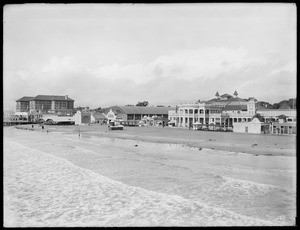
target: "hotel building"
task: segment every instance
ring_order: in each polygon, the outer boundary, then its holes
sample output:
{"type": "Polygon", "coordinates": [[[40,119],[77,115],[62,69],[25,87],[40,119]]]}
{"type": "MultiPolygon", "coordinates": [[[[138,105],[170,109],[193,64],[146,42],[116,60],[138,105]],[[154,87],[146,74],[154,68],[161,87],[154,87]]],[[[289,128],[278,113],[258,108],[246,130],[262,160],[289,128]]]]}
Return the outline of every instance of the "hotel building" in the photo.
{"type": "Polygon", "coordinates": [[[233,126],[234,123],[245,122],[250,122],[255,114],[255,102],[252,98],[250,101],[243,99],[239,98],[237,92],[235,91],[233,96],[228,94],[224,94],[220,96],[218,92],[216,93],[215,98],[208,101],[202,102],[198,102],[190,104],[179,104],[174,111],[169,111],[169,119],[171,123],[175,123],[175,126],[184,127],[192,126],[193,123],[209,124],[220,125],[224,125],[233,126]]]}
{"type": "Polygon", "coordinates": [[[68,95],[64,96],[46,95],[39,95],[35,97],[23,97],[17,100],[16,101],[16,111],[19,112],[28,112],[33,113],[31,112],[46,113],[53,113],[67,115],[71,115],[73,114],[74,106],[74,100],[68,97],[68,95]]]}

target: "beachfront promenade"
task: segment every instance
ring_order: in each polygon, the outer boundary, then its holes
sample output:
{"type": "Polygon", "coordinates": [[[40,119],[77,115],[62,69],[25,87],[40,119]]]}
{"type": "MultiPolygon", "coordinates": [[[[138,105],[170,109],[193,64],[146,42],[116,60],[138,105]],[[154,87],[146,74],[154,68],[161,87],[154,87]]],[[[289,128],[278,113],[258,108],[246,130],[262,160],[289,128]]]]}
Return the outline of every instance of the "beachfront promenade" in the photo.
{"type": "MultiPolygon", "coordinates": [[[[253,134],[242,134],[230,132],[197,131],[184,128],[164,127],[124,127],[124,130],[113,131],[109,131],[107,125],[95,125],[69,126],[46,126],[43,131],[41,126],[35,125],[33,130],[44,132],[61,132],[72,133],[75,135],[79,135],[79,130],[81,135],[88,136],[98,136],[137,140],[150,142],[163,143],[174,143],[181,144],[193,147],[206,148],[243,153],[248,153],[258,155],[271,155],[276,156],[280,155],[287,156],[296,156],[296,136],[284,136],[253,134]]],[[[31,129],[32,125],[23,125],[17,127],[31,129]]]]}

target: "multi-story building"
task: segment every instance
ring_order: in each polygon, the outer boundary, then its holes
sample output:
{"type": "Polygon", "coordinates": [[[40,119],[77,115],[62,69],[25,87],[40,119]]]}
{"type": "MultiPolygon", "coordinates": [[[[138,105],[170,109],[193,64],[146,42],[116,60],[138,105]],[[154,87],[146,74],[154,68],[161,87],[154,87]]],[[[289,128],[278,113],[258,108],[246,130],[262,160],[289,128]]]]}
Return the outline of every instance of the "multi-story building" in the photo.
{"type": "Polygon", "coordinates": [[[25,96],[17,100],[16,101],[16,111],[19,112],[29,112],[30,108],[30,101],[33,100],[34,97],[31,97],[25,96]]]}
{"type": "Polygon", "coordinates": [[[56,113],[66,115],[68,114],[71,115],[73,114],[74,106],[74,100],[68,97],[68,95],[64,96],[44,95],[39,95],[35,97],[24,97],[20,99],[17,100],[16,110],[20,112],[28,112],[49,113],[56,113]]]}
{"type": "Polygon", "coordinates": [[[204,102],[199,101],[195,103],[189,104],[180,104],[177,106],[175,111],[169,111],[169,120],[177,126],[185,127],[190,126],[194,123],[221,125],[227,125],[231,126],[235,123],[242,122],[251,121],[253,116],[255,115],[255,104],[254,100],[247,100],[237,97],[237,93],[235,90],[234,96],[228,94],[224,94],[220,96],[218,92],[216,93],[216,97],[208,101],[204,102]]]}

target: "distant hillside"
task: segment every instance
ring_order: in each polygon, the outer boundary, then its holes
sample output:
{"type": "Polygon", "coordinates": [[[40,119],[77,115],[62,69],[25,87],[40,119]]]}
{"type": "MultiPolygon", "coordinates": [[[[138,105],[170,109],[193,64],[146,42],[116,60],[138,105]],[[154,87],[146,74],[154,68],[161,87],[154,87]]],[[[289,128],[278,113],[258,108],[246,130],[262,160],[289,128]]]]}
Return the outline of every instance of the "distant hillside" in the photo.
{"type": "Polygon", "coordinates": [[[266,108],[271,109],[278,109],[282,107],[285,108],[296,109],[296,99],[290,98],[292,99],[287,100],[283,100],[277,103],[271,104],[269,102],[261,101],[256,102],[256,104],[257,106],[266,108]]]}

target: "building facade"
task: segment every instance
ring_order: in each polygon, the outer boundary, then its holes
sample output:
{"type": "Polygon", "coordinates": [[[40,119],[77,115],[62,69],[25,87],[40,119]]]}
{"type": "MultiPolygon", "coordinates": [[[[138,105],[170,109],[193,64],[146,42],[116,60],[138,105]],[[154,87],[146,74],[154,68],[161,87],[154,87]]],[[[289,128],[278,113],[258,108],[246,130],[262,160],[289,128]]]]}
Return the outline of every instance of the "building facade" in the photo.
{"type": "Polygon", "coordinates": [[[29,112],[30,110],[30,101],[33,100],[34,97],[31,97],[25,96],[17,100],[16,101],[16,111],[19,112],[29,112]]]}
{"type": "Polygon", "coordinates": [[[68,97],[68,95],[64,96],[46,95],[39,95],[35,97],[21,97],[23,98],[17,100],[16,103],[16,111],[21,112],[29,112],[48,113],[52,113],[64,115],[73,115],[74,105],[74,100],[68,97]]]}
{"type": "Polygon", "coordinates": [[[202,102],[179,104],[174,111],[169,111],[169,118],[170,122],[175,124],[175,126],[183,127],[187,127],[191,126],[195,123],[219,125],[224,125],[233,126],[234,123],[247,122],[251,121],[256,112],[255,107],[255,101],[251,99],[250,101],[237,97],[237,92],[234,93],[234,96],[228,94],[224,94],[220,96],[217,91],[216,97],[208,101],[202,102]]]}
{"type": "Polygon", "coordinates": [[[105,113],[108,120],[113,119],[111,120],[117,119],[115,120],[126,121],[141,121],[145,116],[150,117],[154,117],[159,118],[166,123],[168,122],[168,112],[175,109],[176,108],[170,107],[164,107],[144,106],[111,106],[108,111],[105,113]]]}

